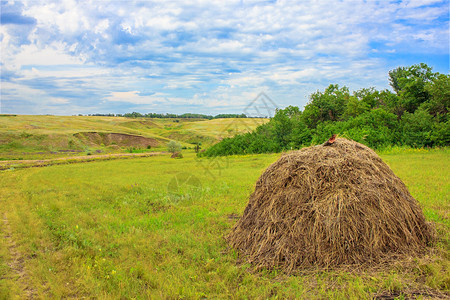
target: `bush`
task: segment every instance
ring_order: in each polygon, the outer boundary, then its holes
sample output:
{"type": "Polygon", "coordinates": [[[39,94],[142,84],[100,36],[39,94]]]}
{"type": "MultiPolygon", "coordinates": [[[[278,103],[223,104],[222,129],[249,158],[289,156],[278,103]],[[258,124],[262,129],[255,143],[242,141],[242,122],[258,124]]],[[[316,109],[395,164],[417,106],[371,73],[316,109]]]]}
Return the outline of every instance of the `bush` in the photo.
{"type": "Polygon", "coordinates": [[[167,144],[168,150],[168,151],[172,153],[179,152],[180,152],[182,148],[181,144],[175,141],[171,141],[167,144]]]}
{"type": "Polygon", "coordinates": [[[348,138],[364,144],[373,148],[382,148],[389,145],[395,144],[397,139],[398,134],[397,129],[398,125],[397,116],[382,109],[374,109],[374,110],[367,112],[343,122],[334,122],[320,123],[316,130],[314,132],[314,136],[312,142],[314,144],[324,143],[332,134],[339,134],[348,138]]]}
{"type": "Polygon", "coordinates": [[[418,109],[416,112],[412,113],[405,112],[403,116],[401,121],[402,135],[402,140],[403,144],[413,147],[417,147],[432,146],[433,144],[431,137],[433,126],[432,116],[429,113],[422,109],[418,109]]]}
{"type": "Polygon", "coordinates": [[[450,119],[449,121],[440,123],[437,123],[433,124],[433,129],[431,132],[430,139],[434,146],[450,146],[450,119]]]}
{"type": "Polygon", "coordinates": [[[171,158],[175,158],[179,159],[183,158],[183,156],[180,152],[176,152],[172,154],[171,157],[171,158]]]}
{"type": "Polygon", "coordinates": [[[450,76],[432,72],[430,67],[424,64],[420,64],[405,68],[398,68],[389,72],[390,82],[395,94],[387,90],[377,91],[373,88],[358,90],[351,95],[347,87],[341,88],[337,85],[330,85],[322,92],[318,91],[310,96],[310,100],[302,112],[298,107],[292,106],[277,110],[275,116],[267,123],[258,127],[252,132],[225,139],[198,155],[212,156],[255,153],[278,152],[285,150],[297,149],[314,144],[320,144],[327,140],[332,134],[337,134],[364,144],[372,148],[379,149],[397,145],[415,147],[446,146],[450,144],[450,127],[448,115],[450,103],[450,76]]]}

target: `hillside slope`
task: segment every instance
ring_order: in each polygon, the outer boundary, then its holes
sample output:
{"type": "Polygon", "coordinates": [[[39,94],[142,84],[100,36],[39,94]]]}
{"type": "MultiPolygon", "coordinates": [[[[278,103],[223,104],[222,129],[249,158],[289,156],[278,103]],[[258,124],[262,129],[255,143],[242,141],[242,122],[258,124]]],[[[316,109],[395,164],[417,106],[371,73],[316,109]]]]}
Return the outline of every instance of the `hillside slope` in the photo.
{"type": "Polygon", "coordinates": [[[215,119],[211,120],[197,119],[158,119],[90,116],[43,116],[17,115],[17,116],[0,116],[0,160],[17,159],[39,159],[43,157],[72,155],[78,153],[84,154],[88,153],[136,151],[161,151],[170,140],[176,140],[187,148],[193,147],[193,143],[200,143],[206,147],[224,138],[240,133],[251,131],[259,125],[268,121],[267,119],[215,119]]]}

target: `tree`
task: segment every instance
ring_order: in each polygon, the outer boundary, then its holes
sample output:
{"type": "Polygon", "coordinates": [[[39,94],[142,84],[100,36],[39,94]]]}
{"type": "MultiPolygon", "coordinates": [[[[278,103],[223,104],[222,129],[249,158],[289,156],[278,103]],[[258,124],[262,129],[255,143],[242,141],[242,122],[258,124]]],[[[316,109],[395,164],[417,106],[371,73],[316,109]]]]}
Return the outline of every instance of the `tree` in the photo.
{"type": "Polygon", "coordinates": [[[344,137],[349,138],[374,148],[380,148],[385,146],[394,144],[396,140],[398,122],[395,115],[382,109],[374,109],[364,113],[345,121],[320,123],[314,131],[312,141],[313,144],[319,144],[324,142],[333,134],[339,134],[344,137]]]}
{"type": "Polygon", "coordinates": [[[172,153],[179,152],[180,152],[182,147],[181,144],[175,141],[171,141],[167,144],[168,150],[168,151],[172,153]]]}
{"type": "Polygon", "coordinates": [[[450,75],[440,74],[433,80],[426,85],[426,91],[430,94],[431,98],[428,103],[425,103],[425,107],[429,113],[443,121],[446,121],[447,115],[449,111],[450,101],[450,75]]]}
{"type": "Polygon", "coordinates": [[[353,97],[350,97],[347,103],[346,109],[344,113],[344,119],[348,119],[351,117],[355,117],[361,114],[370,110],[370,106],[366,103],[357,98],[359,97],[351,96],[353,97]]]}
{"type": "Polygon", "coordinates": [[[417,147],[432,146],[432,142],[431,135],[433,127],[433,122],[432,117],[429,113],[422,109],[417,109],[414,113],[410,113],[406,112],[403,116],[401,122],[403,143],[410,146],[417,147]]]}
{"type": "Polygon", "coordinates": [[[399,121],[404,112],[404,108],[401,105],[399,96],[396,94],[386,89],[378,93],[378,100],[380,104],[380,108],[382,108],[387,111],[397,115],[397,118],[399,121]]]}
{"type": "Polygon", "coordinates": [[[336,121],[340,120],[345,111],[348,100],[350,97],[349,89],[345,86],[341,88],[336,84],[330,84],[323,93],[318,91],[310,96],[310,102],[305,107],[303,114],[304,122],[311,128],[315,128],[319,122],[330,121],[336,121]]]}
{"type": "Polygon", "coordinates": [[[433,145],[440,146],[450,146],[450,120],[447,120],[449,121],[434,124],[433,127],[430,138],[433,143],[433,145]]]}
{"type": "Polygon", "coordinates": [[[437,74],[432,72],[432,68],[423,63],[411,66],[406,68],[402,67],[389,71],[389,80],[391,86],[400,98],[401,105],[405,111],[412,113],[423,103],[430,99],[430,93],[425,89],[427,83],[431,82],[436,78],[437,74]]]}
{"type": "Polygon", "coordinates": [[[395,92],[395,93],[399,94],[399,93],[402,89],[401,85],[400,84],[400,79],[402,78],[406,78],[407,76],[405,67],[399,67],[395,69],[390,71],[389,72],[389,81],[391,86],[395,92]]]}
{"type": "Polygon", "coordinates": [[[282,149],[287,149],[290,142],[292,130],[293,130],[293,120],[299,117],[301,113],[298,107],[293,106],[289,106],[284,109],[277,109],[275,116],[271,119],[272,127],[273,131],[275,135],[275,138],[282,149]]]}
{"type": "Polygon", "coordinates": [[[124,117],[135,118],[143,117],[145,116],[138,112],[133,112],[131,113],[126,113],[125,112],[124,117]]]}
{"type": "Polygon", "coordinates": [[[450,142],[450,121],[448,117],[450,102],[450,76],[432,72],[432,69],[425,64],[420,64],[407,67],[400,67],[389,72],[389,80],[394,92],[387,90],[378,91],[374,88],[364,88],[354,92],[350,96],[349,88],[331,84],[323,91],[318,91],[310,95],[310,100],[302,112],[298,107],[292,106],[277,110],[275,116],[267,123],[258,127],[252,132],[225,139],[206,150],[203,155],[208,156],[273,152],[285,150],[296,149],[313,144],[320,144],[327,140],[332,134],[338,134],[378,149],[388,146],[397,145],[408,145],[413,147],[436,146],[448,146],[450,142]]]}

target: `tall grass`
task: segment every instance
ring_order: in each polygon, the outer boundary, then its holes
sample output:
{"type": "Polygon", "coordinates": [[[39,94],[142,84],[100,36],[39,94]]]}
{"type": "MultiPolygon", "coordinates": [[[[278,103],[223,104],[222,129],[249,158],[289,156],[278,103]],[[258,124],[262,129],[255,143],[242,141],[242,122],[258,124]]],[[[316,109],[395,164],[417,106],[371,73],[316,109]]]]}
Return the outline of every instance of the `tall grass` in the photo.
{"type": "MultiPolygon", "coordinates": [[[[5,244],[0,243],[0,298],[22,298],[24,286],[32,289],[38,298],[84,297],[93,298],[261,298],[322,298],[354,299],[369,298],[376,293],[405,292],[412,288],[445,291],[449,286],[448,260],[442,252],[448,251],[448,244],[436,245],[437,253],[425,259],[418,259],[407,267],[399,265],[383,271],[367,273],[335,272],[312,273],[302,276],[286,276],[274,270],[254,273],[249,265],[238,263],[238,255],[225,244],[223,237],[242,213],[256,180],[264,169],[278,158],[280,154],[236,156],[218,159],[196,159],[193,153],[183,153],[186,158],[175,160],[167,156],[142,159],[107,161],[0,172],[0,214],[7,217],[11,230],[11,236],[16,242],[28,279],[25,283],[18,278],[17,272],[9,267],[11,252],[5,244]],[[179,184],[178,189],[168,188],[170,182],[180,174],[186,172],[198,178],[200,185],[179,184]]],[[[393,153],[382,156],[396,173],[405,181],[414,197],[421,203],[429,220],[437,221],[441,239],[448,235],[449,172],[441,167],[449,164],[448,152],[440,149],[421,153],[393,153]]],[[[5,233],[5,226],[1,223],[1,231],[5,233]]]]}

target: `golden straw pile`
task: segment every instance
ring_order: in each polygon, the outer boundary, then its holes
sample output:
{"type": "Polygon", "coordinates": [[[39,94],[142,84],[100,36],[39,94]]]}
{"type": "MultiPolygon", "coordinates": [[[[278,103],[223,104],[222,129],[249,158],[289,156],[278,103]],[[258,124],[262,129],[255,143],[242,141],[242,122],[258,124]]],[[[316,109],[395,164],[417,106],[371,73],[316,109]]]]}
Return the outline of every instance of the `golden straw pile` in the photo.
{"type": "Polygon", "coordinates": [[[396,176],[374,151],[364,145],[338,137],[335,142],[327,146],[320,145],[288,153],[270,166],[260,177],[243,215],[226,238],[231,246],[237,249],[243,259],[258,268],[278,268],[288,273],[313,268],[330,268],[344,265],[365,264],[375,264],[387,258],[415,255],[420,254],[431,241],[433,236],[431,228],[427,223],[417,201],[411,196],[403,182],[396,176]]]}

